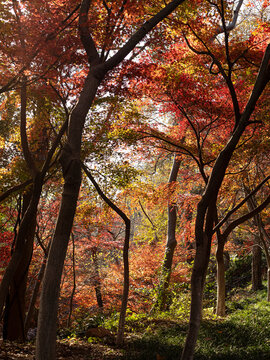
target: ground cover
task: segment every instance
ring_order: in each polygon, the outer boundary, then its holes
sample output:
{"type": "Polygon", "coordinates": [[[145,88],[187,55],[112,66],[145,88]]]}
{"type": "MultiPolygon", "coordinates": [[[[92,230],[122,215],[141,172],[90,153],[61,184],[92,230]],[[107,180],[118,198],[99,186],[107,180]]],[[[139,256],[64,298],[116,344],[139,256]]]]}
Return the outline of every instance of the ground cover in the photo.
{"type": "MultiPolygon", "coordinates": [[[[71,329],[62,329],[57,344],[57,359],[64,359],[69,360],[73,359],[110,360],[177,360],[184,342],[188,321],[188,312],[179,306],[179,311],[175,305],[170,312],[166,312],[156,315],[129,313],[127,319],[125,345],[118,348],[114,343],[114,336],[117,325],[118,315],[114,314],[110,316],[94,318],[89,316],[80,321],[71,329]],[[90,326],[97,325],[110,331],[111,335],[103,337],[86,336],[86,325],[90,326]]],[[[242,360],[265,360],[270,359],[270,305],[266,300],[266,289],[254,293],[247,288],[234,294],[232,298],[228,303],[228,316],[223,319],[214,317],[212,309],[206,309],[204,315],[195,355],[195,360],[242,360]]],[[[1,341],[0,359],[6,360],[21,359],[34,359],[34,341],[23,344],[1,341]]]]}

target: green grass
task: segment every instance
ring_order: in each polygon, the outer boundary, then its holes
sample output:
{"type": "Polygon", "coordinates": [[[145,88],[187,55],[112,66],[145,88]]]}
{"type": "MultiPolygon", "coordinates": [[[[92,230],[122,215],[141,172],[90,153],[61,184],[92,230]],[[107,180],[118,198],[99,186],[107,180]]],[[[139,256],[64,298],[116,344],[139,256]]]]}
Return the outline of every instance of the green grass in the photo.
{"type": "MultiPolygon", "coordinates": [[[[203,320],[201,326],[195,354],[195,360],[237,360],[241,359],[246,360],[270,360],[270,305],[266,300],[266,291],[264,290],[259,292],[255,295],[248,291],[236,296],[235,301],[227,302],[229,314],[225,319],[218,319],[213,316],[209,316],[209,311],[207,318],[203,320]]],[[[130,359],[147,360],[156,359],[158,354],[167,360],[174,360],[179,359],[179,355],[183,346],[187,329],[187,322],[183,322],[183,314],[179,315],[170,313],[164,313],[154,317],[150,317],[145,315],[132,315],[127,318],[127,328],[138,335],[137,339],[130,340],[126,349],[125,348],[126,359],[130,359]],[[132,350],[135,352],[132,356],[132,350]]]]}
{"type": "MultiPolygon", "coordinates": [[[[266,290],[259,291],[255,294],[248,289],[242,290],[234,295],[233,301],[227,302],[228,314],[226,318],[222,319],[215,317],[210,309],[204,311],[204,317],[201,326],[194,359],[199,360],[270,360],[270,304],[266,300],[266,290]]],[[[153,315],[145,314],[137,314],[129,312],[126,321],[126,338],[124,347],[121,350],[121,359],[132,360],[178,360],[184,344],[188,323],[188,305],[189,301],[186,301],[186,306],[174,304],[171,311],[153,315]]],[[[118,314],[113,314],[112,316],[104,318],[103,326],[116,332],[118,320],[118,314]]]]}

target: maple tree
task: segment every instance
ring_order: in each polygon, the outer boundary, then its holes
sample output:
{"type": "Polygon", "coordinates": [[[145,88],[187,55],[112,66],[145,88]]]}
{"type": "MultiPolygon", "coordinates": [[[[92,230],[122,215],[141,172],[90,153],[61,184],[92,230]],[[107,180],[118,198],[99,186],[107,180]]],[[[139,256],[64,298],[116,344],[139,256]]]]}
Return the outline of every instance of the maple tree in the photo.
{"type": "MultiPolygon", "coordinates": [[[[1,285],[1,309],[18,271],[39,280],[35,284],[26,322],[30,321],[39,290],[40,279],[44,276],[39,318],[36,355],[38,359],[54,359],[58,303],[62,310],[59,320],[70,324],[73,306],[86,308],[96,302],[100,310],[112,306],[120,307],[120,283],[124,280],[124,292],[117,341],[122,342],[129,289],[131,307],[149,309],[150,304],[139,304],[138,296],[148,300],[160,279],[158,299],[161,309],[169,304],[168,280],[186,281],[187,271],[184,262],[196,236],[196,252],[192,280],[192,299],[190,328],[182,359],[192,359],[201,317],[203,288],[213,239],[216,243],[219,286],[217,312],[224,312],[224,275],[223,252],[229,235],[238,225],[254,216],[262,238],[268,238],[264,212],[258,215],[269,202],[265,176],[260,175],[252,184],[246,182],[246,173],[252,174],[256,156],[261,156],[267,173],[267,143],[261,134],[268,128],[268,98],[265,90],[269,77],[269,27],[263,12],[268,3],[262,4],[261,17],[255,16],[250,25],[245,18],[241,30],[237,20],[249,9],[244,3],[196,1],[178,7],[183,1],[173,1],[165,6],[162,2],[98,1],[83,0],[80,7],[72,1],[22,2],[13,0],[1,4],[4,19],[10,19],[10,25],[2,34],[1,67],[6,76],[1,76],[1,113],[7,126],[0,129],[2,147],[1,180],[2,200],[13,194],[29,191],[30,201],[19,226],[9,264],[6,250],[13,237],[9,227],[3,235],[5,249],[3,263],[6,268],[1,285]],[[88,194],[81,186],[81,166],[86,171],[103,200],[110,204],[117,203],[126,213],[113,206],[126,224],[125,243],[119,220],[103,205],[92,205],[88,194]],[[156,182],[147,173],[147,159],[166,158],[168,152],[175,155],[170,178],[168,168],[156,182]],[[85,270],[90,271],[96,298],[84,289],[85,270]],[[140,167],[143,180],[122,191],[121,184],[128,184],[140,167]],[[57,200],[51,195],[64,184],[61,203],[58,195],[59,215],[52,204],[57,200]],[[124,278],[114,256],[118,259],[120,250],[124,250],[124,278]],[[141,153],[139,161],[132,154],[133,170],[125,159],[135,150],[141,153]],[[91,257],[91,270],[76,259],[91,257]],[[167,242],[163,263],[161,242],[167,231],[167,242]],[[132,253],[128,269],[128,241],[131,233],[132,253]],[[256,207],[253,189],[260,190],[258,198],[263,200],[256,207]],[[21,143],[11,138],[15,131],[20,132],[21,143]],[[60,178],[57,164],[60,158],[64,182],[60,178]],[[34,252],[29,270],[30,257],[25,256],[27,249],[34,252]],[[41,198],[48,183],[47,203],[41,198]],[[135,236],[129,219],[137,221],[135,236]],[[43,243],[41,234],[52,239],[43,243]],[[11,163],[9,171],[4,170],[7,161],[11,163]],[[115,239],[121,231],[118,241],[109,241],[110,237],[115,239]],[[128,207],[122,199],[128,195],[128,207]],[[259,76],[254,79],[261,62],[259,76]],[[168,208],[168,223],[164,215],[168,208]],[[109,267],[103,268],[100,259],[109,267]],[[44,275],[45,263],[48,256],[47,267],[44,275]],[[154,248],[156,257],[150,256],[154,248]],[[148,13],[155,14],[148,20],[148,13]]],[[[15,322],[11,311],[10,320],[14,326],[15,322]]],[[[1,212],[7,216],[7,207],[1,212]]]]}
{"type": "Polygon", "coordinates": [[[114,68],[131,52],[147,33],[176,8],[183,1],[172,1],[149,20],[129,38],[129,32],[133,30],[135,23],[130,26],[126,23],[118,27],[117,21],[125,14],[124,10],[138,11],[140,7],[125,6],[125,2],[117,4],[116,10],[112,5],[101,4],[101,14],[97,11],[92,12],[91,1],[83,1],[80,8],[79,25],[80,37],[85,50],[90,68],[86,77],[76,105],[70,115],[67,141],[63,148],[60,160],[62,166],[65,183],[60,210],[47,263],[43,284],[40,307],[37,340],[37,359],[55,359],[56,323],[60,281],[68,243],[75,213],[77,200],[81,182],[80,157],[82,132],[87,114],[97,92],[99,85],[109,71],[114,68]],[[115,38],[120,42],[116,46],[120,49],[112,57],[107,59],[112,46],[115,50],[115,38]],[[88,26],[88,17],[89,9],[92,16],[92,28],[88,26]],[[102,21],[101,27],[97,27],[98,22],[97,14],[102,21]],[[115,37],[111,38],[112,29],[117,31],[115,37]],[[99,55],[96,45],[102,50],[99,55]],[[116,22],[110,23],[111,19],[116,18],[116,22]],[[105,22],[109,27],[102,28],[105,22]],[[99,28],[99,33],[94,31],[99,28]],[[121,37],[116,37],[120,33],[121,37]]]}
{"type": "MultiPolygon", "coordinates": [[[[258,118],[258,113],[252,114],[258,101],[263,114],[263,103],[267,99],[266,95],[259,99],[269,80],[269,45],[265,51],[265,55],[255,84],[248,80],[244,82],[246,73],[250,73],[250,66],[246,61],[248,55],[257,61],[263,52],[268,40],[268,26],[264,23],[264,32],[263,41],[252,34],[250,38],[233,38],[230,43],[230,32],[234,30],[237,18],[242,2],[239,2],[237,10],[233,10],[233,4],[221,3],[205,3],[215,14],[205,20],[198,10],[199,15],[194,14],[194,19],[186,22],[179,21],[174,28],[173,34],[179,40],[174,51],[153,54],[154,60],[146,70],[139,70],[146,73],[148,81],[145,94],[154,102],[158,96],[160,103],[165,102],[179,111],[173,110],[182,121],[180,129],[172,125],[169,136],[160,130],[160,124],[154,129],[145,128],[141,130],[144,135],[153,137],[164,141],[166,150],[179,152],[191,157],[197,164],[205,184],[205,190],[198,205],[195,229],[196,243],[196,254],[192,282],[192,297],[190,329],[183,355],[183,359],[192,359],[200,320],[200,315],[202,303],[202,293],[211,246],[211,241],[214,233],[220,228],[221,224],[215,226],[218,222],[217,214],[218,196],[232,157],[237,151],[237,145],[241,137],[244,145],[249,129],[254,122],[254,118],[250,120],[251,116],[258,118]],[[185,62],[193,52],[197,55],[197,64],[192,64],[192,71],[185,62]],[[157,64],[157,57],[169,58],[168,67],[157,64]],[[169,81],[174,76],[178,81],[173,87],[169,81]],[[149,78],[156,84],[156,88],[151,85],[149,91],[149,78]],[[180,55],[180,59],[177,63],[177,49],[180,55]],[[179,71],[176,76],[170,69],[179,71]],[[222,35],[219,39],[215,40],[218,35],[222,35]],[[241,74],[242,68],[246,69],[241,74]],[[217,131],[213,132],[216,127],[217,131]]],[[[222,236],[224,240],[234,227],[249,217],[250,213],[232,222],[229,227],[223,230],[222,236]]],[[[269,196],[261,205],[261,209],[269,203],[269,196]]],[[[223,260],[223,250],[221,256],[223,260]]]]}

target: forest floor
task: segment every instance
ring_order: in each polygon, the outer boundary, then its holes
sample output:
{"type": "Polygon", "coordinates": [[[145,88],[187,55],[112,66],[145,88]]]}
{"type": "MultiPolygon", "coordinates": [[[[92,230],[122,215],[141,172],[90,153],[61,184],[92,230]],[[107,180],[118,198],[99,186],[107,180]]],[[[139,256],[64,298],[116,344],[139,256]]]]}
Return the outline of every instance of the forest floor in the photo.
{"type": "MultiPolygon", "coordinates": [[[[57,341],[57,360],[135,360],[178,360],[184,343],[187,327],[188,311],[181,309],[176,310],[152,316],[145,314],[128,313],[126,324],[125,345],[118,348],[114,343],[114,338],[117,325],[117,316],[107,318],[100,326],[110,330],[111,336],[102,338],[94,337],[82,337],[74,331],[57,341]]],[[[270,360],[270,303],[266,301],[266,289],[255,294],[250,291],[240,291],[227,305],[228,315],[224,318],[216,318],[213,314],[213,309],[209,308],[205,311],[196,348],[195,360],[270,360]]],[[[0,340],[0,360],[28,359],[34,360],[34,341],[23,344],[0,340]]]]}
{"type": "MultiPolygon", "coordinates": [[[[121,349],[114,349],[105,344],[90,344],[84,340],[77,340],[76,343],[77,344],[60,341],[57,342],[57,360],[82,360],[86,359],[99,360],[108,360],[121,359],[123,358],[121,349]]],[[[0,360],[6,360],[21,359],[34,360],[35,358],[34,354],[35,350],[34,343],[25,343],[25,344],[6,342],[0,342],[0,360]]]]}

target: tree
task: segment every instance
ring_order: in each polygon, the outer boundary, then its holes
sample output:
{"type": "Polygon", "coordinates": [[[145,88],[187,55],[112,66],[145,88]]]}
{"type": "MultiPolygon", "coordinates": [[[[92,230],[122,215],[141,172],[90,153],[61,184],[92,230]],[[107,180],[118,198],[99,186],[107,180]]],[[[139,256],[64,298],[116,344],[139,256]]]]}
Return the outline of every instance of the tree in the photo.
{"type": "MultiPolygon", "coordinates": [[[[92,34],[96,35],[93,29],[91,34],[88,24],[88,17],[91,1],[85,0],[81,4],[79,20],[79,28],[81,40],[85,49],[90,67],[77,103],[70,116],[67,141],[63,149],[60,160],[62,167],[65,182],[60,210],[48,259],[45,273],[41,298],[41,304],[38,324],[37,345],[37,350],[36,355],[38,360],[51,359],[55,359],[56,324],[60,281],[64,262],[68,243],[75,213],[77,200],[81,182],[81,172],[80,157],[82,132],[87,114],[96,94],[98,88],[107,73],[118,65],[135,47],[144,37],[151,30],[162,20],[172,12],[184,0],[172,1],[149,20],[133,34],[112,57],[107,60],[106,57],[110,49],[109,46],[112,40],[110,33],[105,33],[105,41],[100,55],[98,52],[92,34]]],[[[125,2],[120,4],[116,12],[116,19],[120,18],[124,12],[125,8],[125,2]]],[[[104,2],[105,8],[107,12],[108,25],[110,26],[110,22],[111,14],[114,9],[104,2]]],[[[100,45],[103,39],[97,37],[97,41],[100,45]]]]}
{"type": "MultiPolygon", "coordinates": [[[[251,117],[255,109],[255,107],[262,93],[270,79],[270,68],[269,64],[270,56],[270,45],[266,48],[259,72],[249,99],[241,114],[239,109],[239,105],[231,77],[233,64],[229,57],[229,53],[228,42],[229,32],[225,30],[225,46],[227,43],[227,58],[229,69],[227,74],[216,57],[212,57],[214,62],[223,76],[228,86],[234,107],[235,125],[232,135],[226,145],[220,153],[214,165],[204,193],[201,200],[198,204],[195,229],[196,243],[196,253],[192,275],[192,296],[189,329],[184,349],[182,355],[182,359],[192,359],[200,323],[202,304],[202,297],[206,272],[208,264],[214,227],[217,197],[230,161],[238,143],[245,130],[251,123],[251,117]]],[[[221,15],[226,29],[224,13],[222,7],[221,15]]],[[[210,50],[206,48],[205,54],[211,56],[213,55],[210,50]]]]}
{"type": "MultiPolygon", "coordinates": [[[[208,7],[207,18],[203,15],[206,8],[196,8],[193,19],[175,24],[174,29],[182,57],[181,61],[183,71],[179,77],[186,86],[173,87],[174,92],[163,91],[160,102],[164,102],[171,96],[172,102],[178,100],[179,113],[185,116],[186,122],[194,135],[193,142],[185,143],[181,141],[183,130],[169,136],[158,130],[141,129],[145,137],[155,137],[164,141],[166,150],[177,151],[190,156],[197,164],[205,184],[205,189],[198,204],[195,224],[196,254],[192,278],[192,297],[190,326],[185,348],[181,359],[192,359],[200,322],[201,315],[203,291],[213,235],[221,226],[215,226],[218,222],[218,204],[221,187],[232,158],[237,153],[238,147],[243,147],[244,134],[252,128],[260,110],[264,112],[267,96],[261,96],[269,80],[269,49],[266,45],[268,40],[268,28],[265,23],[266,30],[257,37],[251,34],[249,38],[245,36],[239,37],[238,42],[231,32],[235,27],[231,25],[231,19],[235,19],[233,15],[234,10],[233,5],[222,1],[218,3],[205,2],[204,6],[208,7]],[[250,67],[246,60],[251,57],[256,61],[265,53],[256,82],[241,71],[250,67]],[[195,53],[197,62],[191,67],[183,66],[183,59],[190,59],[195,53]],[[208,136],[213,127],[217,127],[213,138],[208,136]],[[184,39],[189,50],[185,51],[185,47],[180,43],[184,39]],[[194,122],[194,113],[199,117],[194,122]],[[211,120],[212,113],[217,116],[211,120]],[[216,30],[220,28],[218,37],[216,30]],[[222,26],[217,26],[219,20],[222,26]],[[210,138],[213,145],[211,150],[210,138]],[[216,98],[218,88],[219,97],[216,98]],[[212,98],[208,96],[212,91],[212,98]],[[242,84],[248,85],[245,89],[242,84]],[[241,138],[243,143],[238,144],[241,138]],[[208,105],[208,116],[206,110],[208,105]],[[179,96],[180,101],[175,97],[179,96]],[[205,150],[207,144],[209,148],[205,150]]],[[[234,221],[221,234],[224,239],[235,225],[252,215],[250,213],[234,221]]],[[[154,63],[149,67],[159,79],[166,70],[154,63]]],[[[268,197],[261,205],[261,209],[268,204],[268,197]]],[[[162,82],[157,84],[158,92],[162,86],[162,82]]],[[[167,55],[163,53],[163,59],[167,55]]]]}

